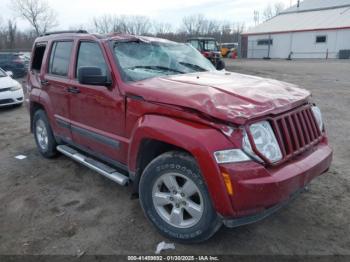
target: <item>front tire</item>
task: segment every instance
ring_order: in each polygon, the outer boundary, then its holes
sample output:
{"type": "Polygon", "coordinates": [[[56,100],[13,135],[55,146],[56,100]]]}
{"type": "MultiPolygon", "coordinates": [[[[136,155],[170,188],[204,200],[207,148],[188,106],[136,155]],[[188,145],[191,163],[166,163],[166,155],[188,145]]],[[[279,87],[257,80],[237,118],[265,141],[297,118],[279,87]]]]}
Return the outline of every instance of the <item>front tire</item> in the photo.
{"type": "Polygon", "coordinates": [[[184,152],[172,151],[163,154],[154,159],[145,169],[141,177],[139,189],[141,205],[146,216],[162,235],[179,242],[188,243],[194,243],[204,241],[210,238],[221,226],[221,221],[214,209],[206,186],[202,178],[200,170],[194,158],[184,152]]]}
{"type": "Polygon", "coordinates": [[[57,154],[56,147],[57,145],[51,128],[46,114],[43,110],[38,110],[34,113],[33,122],[33,131],[37,147],[40,153],[46,158],[52,158],[56,156],[57,154]]]}

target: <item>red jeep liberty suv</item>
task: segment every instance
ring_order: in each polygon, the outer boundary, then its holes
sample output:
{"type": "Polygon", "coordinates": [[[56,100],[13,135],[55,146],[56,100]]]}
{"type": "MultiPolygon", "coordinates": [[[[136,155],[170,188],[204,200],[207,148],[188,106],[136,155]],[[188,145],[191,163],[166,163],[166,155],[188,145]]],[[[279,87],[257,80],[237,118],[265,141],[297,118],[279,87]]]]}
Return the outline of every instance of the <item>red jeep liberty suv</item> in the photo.
{"type": "Polygon", "coordinates": [[[33,47],[31,63],[27,81],[28,95],[26,101],[30,112],[31,128],[39,151],[46,158],[54,157],[59,152],[71,158],[122,185],[132,184],[133,193],[138,195],[145,215],[162,235],[180,242],[199,242],[210,238],[221,226],[234,227],[258,221],[277,210],[304,189],[311,180],[328,170],[331,163],[332,155],[319,108],[310,102],[310,93],[291,84],[274,80],[218,70],[192,46],[156,38],[117,34],[105,35],[94,35],[83,31],[50,33],[36,39],[33,47]]]}

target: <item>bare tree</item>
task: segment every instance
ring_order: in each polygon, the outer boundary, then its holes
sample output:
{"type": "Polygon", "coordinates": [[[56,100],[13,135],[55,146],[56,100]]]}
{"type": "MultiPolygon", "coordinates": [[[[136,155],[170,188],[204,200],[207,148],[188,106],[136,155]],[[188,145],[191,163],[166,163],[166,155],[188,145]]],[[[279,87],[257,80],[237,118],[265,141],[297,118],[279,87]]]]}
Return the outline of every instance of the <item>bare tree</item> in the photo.
{"type": "Polygon", "coordinates": [[[193,16],[187,16],[182,19],[182,23],[183,31],[188,34],[193,34],[195,30],[195,17],[193,16]]]}
{"type": "Polygon", "coordinates": [[[22,31],[18,30],[15,19],[9,19],[6,23],[0,18],[0,50],[19,50],[28,51],[31,49],[33,42],[36,37],[36,35],[33,30],[27,31],[22,31]]]}
{"type": "MultiPolygon", "coordinates": [[[[94,31],[100,33],[108,33],[115,32],[139,35],[153,35],[175,41],[182,42],[186,41],[190,35],[197,36],[203,36],[207,35],[215,38],[221,43],[227,43],[238,42],[239,38],[245,27],[244,23],[239,23],[232,21],[209,19],[200,14],[184,17],[180,28],[174,28],[169,24],[155,21],[151,22],[150,18],[143,16],[121,16],[113,15],[103,15],[92,19],[90,23],[86,25],[82,24],[72,25],[70,29],[90,29],[87,31],[94,31]]],[[[39,15],[40,19],[36,15],[34,20],[37,25],[38,30],[31,30],[25,31],[17,30],[16,23],[13,21],[3,23],[0,17],[0,50],[3,49],[15,48],[19,50],[30,50],[34,40],[38,34],[46,31],[48,27],[38,22],[43,16],[39,15]]],[[[21,2],[24,1],[29,3],[35,0],[13,0],[21,2]]],[[[36,10],[37,8],[32,9],[36,10]]]]}
{"type": "Polygon", "coordinates": [[[221,23],[220,22],[215,20],[211,20],[205,19],[204,22],[203,27],[201,31],[201,34],[206,35],[204,34],[210,35],[221,32],[220,31],[220,27],[221,23]]]}
{"type": "Polygon", "coordinates": [[[99,33],[108,33],[113,32],[140,35],[154,35],[176,41],[185,41],[189,35],[198,36],[211,36],[219,40],[230,42],[234,41],[237,42],[240,34],[244,31],[245,26],[244,23],[234,23],[230,21],[222,21],[206,18],[203,14],[193,15],[184,17],[181,26],[178,30],[174,30],[170,24],[154,21],[151,22],[149,18],[144,16],[127,16],[105,15],[93,18],[92,25],[95,31],[99,33]]]}
{"type": "Polygon", "coordinates": [[[104,34],[109,33],[114,31],[114,20],[115,18],[109,15],[101,15],[103,16],[93,18],[93,23],[94,29],[96,32],[104,34]]]}
{"type": "Polygon", "coordinates": [[[221,24],[221,28],[220,33],[223,35],[227,35],[231,34],[232,31],[231,22],[227,21],[223,21],[221,24]]]}
{"type": "Polygon", "coordinates": [[[2,49],[4,47],[5,43],[6,35],[6,31],[3,26],[3,21],[1,17],[0,18],[0,49],[2,49]]]}
{"type": "Polygon", "coordinates": [[[7,42],[6,46],[8,49],[12,49],[15,48],[16,38],[17,31],[17,27],[16,22],[13,21],[9,19],[8,22],[7,33],[7,37],[6,42],[7,42]]]}
{"type": "Polygon", "coordinates": [[[95,30],[99,33],[105,34],[114,32],[121,33],[128,33],[127,17],[123,16],[119,17],[114,15],[103,15],[93,19],[93,23],[95,30]]]}
{"type": "Polygon", "coordinates": [[[244,32],[245,28],[245,23],[243,22],[241,23],[237,22],[236,24],[235,22],[233,29],[234,27],[233,32],[236,33],[240,34],[244,32]]]}
{"type": "Polygon", "coordinates": [[[184,17],[182,21],[182,25],[183,29],[187,34],[192,35],[198,35],[203,31],[203,27],[206,21],[205,17],[201,14],[196,14],[198,15],[193,15],[184,17]]]}
{"type": "MultiPolygon", "coordinates": [[[[263,11],[263,15],[264,21],[268,20],[279,14],[280,14],[280,12],[284,10],[284,3],[282,2],[277,2],[279,3],[274,3],[276,4],[272,7],[270,4],[266,6],[264,10],[263,11]]],[[[254,14],[255,16],[255,13],[254,14]]]]}
{"type": "Polygon", "coordinates": [[[56,20],[57,15],[55,11],[49,6],[47,0],[14,0],[12,3],[12,7],[15,12],[22,18],[26,20],[30,23],[34,30],[37,36],[38,36],[44,33],[58,25],[57,18],[56,20]]]}
{"type": "Polygon", "coordinates": [[[283,2],[277,2],[279,3],[275,3],[274,8],[274,15],[279,15],[285,8],[285,6],[283,2]]]}
{"type": "Polygon", "coordinates": [[[130,16],[125,18],[127,23],[128,33],[135,35],[142,35],[149,34],[150,32],[151,27],[151,23],[149,18],[145,16],[130,16]]]}
{"type": "Polygon", "coordinates": [[[95,17],[93,20],[93,25],[95,30],[99,33],[112,33],[110,32],[124,33],[136,35],[142,35],[149,34],[151,27],[151,23],[149,18],[144,16],[120,16],[104,15],[99,17],[95,17]]]}
{"type": "Polygon", "coordinates": [[[260,22],[260,15],[259,11],[255,10],[254,11],[254,21],[255,25],[258,25],[260,22]]]}
{"type": "Polygon", "coordinates": [[[148,17],[140,16],[127,16],[125,15],[121,16],[105,15],[100,17],[94,18],[93,23],[96,31],[100,33],[112,33],[110,32],[124,33],[136,35],[148,34],[151,27],[151,23],[148,17]]]}
{"type": "Polygon", "coordinates": [[[230,37],[232,40],[232,42],[238,42],[241,34],[244,32],[245,28],[245,23],[241,22],[235,22],[237,23],[233,23],[232,27],[232,31],[231,32],[230,37]]]}
{"type": "Polygon", "coordinates": [[[268,4],[265,8],[263,12],[263,17],[265,21],[271,19],[274,15],[273,10],[271,4],[268,4]]]}
{"type": "Polygon", "coordinates": [[[172,25],[168,23],[166,23],[154,21],[152,27],[153,25],[153,30],[156,35],[161,35],[168,34],[172,32],[172,25]]]}
{"type": "Polygon", "coordinates": [[[188,34],[189,35],[211,35],[219,33],[222,28],[222,22],[216,20],[210,19],[205,18],[205,16],[201,14],[196,14],[198,15],[193,15],[184,17],[182,21],[182,31],[188,34]]]}

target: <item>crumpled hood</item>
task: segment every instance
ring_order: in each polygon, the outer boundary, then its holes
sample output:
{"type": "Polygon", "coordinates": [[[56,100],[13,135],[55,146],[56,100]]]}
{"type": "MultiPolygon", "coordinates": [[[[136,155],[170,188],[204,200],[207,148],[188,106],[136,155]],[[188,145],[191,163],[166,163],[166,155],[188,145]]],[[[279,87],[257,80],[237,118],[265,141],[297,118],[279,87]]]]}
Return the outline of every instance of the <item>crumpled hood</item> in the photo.
{"type": "Polygon", "coordinates": [[[208,72],[187,74],[153,78],[133,83],[130,91],[134,94],[142,96],[145,100],[162,103],[170,104],[193,109],[222,120],[233,122],[241,124],[249,119],[268,114],[276,114],[293,108],[306,102],[307,98],[310,96],[310,92],[299,88],[295,85],[275,80],[229,72],[221,72],[208,72]]]}

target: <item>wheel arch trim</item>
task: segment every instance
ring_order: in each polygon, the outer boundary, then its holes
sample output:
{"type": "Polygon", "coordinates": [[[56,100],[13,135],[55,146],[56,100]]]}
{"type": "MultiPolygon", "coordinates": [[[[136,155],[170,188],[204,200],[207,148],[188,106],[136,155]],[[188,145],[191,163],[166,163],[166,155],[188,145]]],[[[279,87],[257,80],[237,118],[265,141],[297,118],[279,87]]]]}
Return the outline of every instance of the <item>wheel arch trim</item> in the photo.
{"type": "Polygon", "coordinates": [[[158,141],[172,145],[189,153],[194,157],[198,164],[212,200],[215,208],[217,212],[224,216],[229,216],[234,214],[230,200],[219,167],[216,163],[212,153],[219,149],[230,148],[230,143],[223,134],[211,127],[181,119],[176,119],[158,115],[145,115],[139,119],[132,133],[130,143],[128,155],[128,166],[130,173],[135,175],[134,183],[136,184],[134,188],[138,187],[138,181],[141,174],[140,170],[137,170],[138,155],[143,139],[149,139],[158,141]]]}

